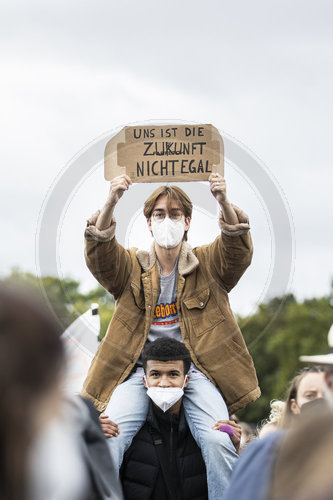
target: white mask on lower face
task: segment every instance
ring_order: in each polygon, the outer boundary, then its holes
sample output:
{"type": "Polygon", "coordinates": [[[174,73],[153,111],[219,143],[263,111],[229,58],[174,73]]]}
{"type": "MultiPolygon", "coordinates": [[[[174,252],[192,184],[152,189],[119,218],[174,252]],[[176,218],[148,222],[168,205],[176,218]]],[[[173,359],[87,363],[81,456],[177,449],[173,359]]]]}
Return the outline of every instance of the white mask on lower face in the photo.
{"type": "Polygon", "coordinates": [[[184,220],[174,221],[167,217],[162,221],[156,221],[152,220],[151,224],[152,228],[152,232],[154,237],[156,241],[161,247],[166,248],[173,248],[177,246],[181,241],[184,235],[185,229],[185,224],[184,220]]]}
{"type": "Polygon", "coordinates": [[[168,410],[176,403],[180,400],[184,393],[183,389],[185,384],[186,378],[185,376],[183,387],[182,388],[178,387],[149,387],[146,379],[145,378],[148,389],[147,390],[147,394],[156,405],[164,412],[168,410]]]}

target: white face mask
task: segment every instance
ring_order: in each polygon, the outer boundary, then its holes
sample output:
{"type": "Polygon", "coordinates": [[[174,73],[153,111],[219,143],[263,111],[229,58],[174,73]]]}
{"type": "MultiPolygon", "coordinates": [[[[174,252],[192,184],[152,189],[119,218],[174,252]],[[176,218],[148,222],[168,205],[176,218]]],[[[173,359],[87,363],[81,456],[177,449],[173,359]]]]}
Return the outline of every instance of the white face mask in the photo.
{"type": "Polygon", "coordinates": [[[146,378],[145,378],[148,389],[147,394],[156,405],[164,412],[171,408],[174,404],[178,402],[181,397],[183,396],[184,392],[183,388],[184,388],[186,377],[185,377],[183,386],[182,388],[178,387],[149,387],[146,378]]]}
{"type": "Polygon", "coordinates": [[[152,231],[154,237],[156,241],[161,247],[166,248],[173,248],[177,246],[181,241],[184,235],[185,229],[185,224],[184,220],[174,221],[167,217],[162,221],[151,221],[152,231]]]}

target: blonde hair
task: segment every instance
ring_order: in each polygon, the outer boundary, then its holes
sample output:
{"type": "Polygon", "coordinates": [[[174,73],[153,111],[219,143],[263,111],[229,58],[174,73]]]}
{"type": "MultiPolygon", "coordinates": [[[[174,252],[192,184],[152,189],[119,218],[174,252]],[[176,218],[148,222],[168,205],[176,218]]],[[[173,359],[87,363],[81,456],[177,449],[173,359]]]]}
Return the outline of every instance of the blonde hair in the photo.
{"type": "Polygon", "coordinates": [[[282,419],[286,404],[280,400],[271,400],[270,405],[271,410],[267,419],[263,420],[259,425],[257,431],[260,438],[263,433],[264,429],[271,427],[272,430],[280,428],[281,426],[282,419]]]}

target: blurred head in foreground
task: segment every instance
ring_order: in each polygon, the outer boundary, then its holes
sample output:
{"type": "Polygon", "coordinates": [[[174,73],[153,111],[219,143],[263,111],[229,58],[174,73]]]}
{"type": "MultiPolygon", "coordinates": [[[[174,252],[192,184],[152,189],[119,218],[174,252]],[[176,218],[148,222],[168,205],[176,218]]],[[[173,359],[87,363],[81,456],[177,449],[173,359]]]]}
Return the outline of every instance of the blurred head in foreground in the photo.
{"type": "Polygon", "coordinates": [[[6,284],[0,282],[0,404],[0,498],[13,499],[24,499],[26,494],[26,464],[29,448],[35,437],[49,417],[56,409],[55,397],[64,360],[63,347],[60,338],[60,328],[42,304],[33,297],[31,291],[23,292],[6,284]]]}

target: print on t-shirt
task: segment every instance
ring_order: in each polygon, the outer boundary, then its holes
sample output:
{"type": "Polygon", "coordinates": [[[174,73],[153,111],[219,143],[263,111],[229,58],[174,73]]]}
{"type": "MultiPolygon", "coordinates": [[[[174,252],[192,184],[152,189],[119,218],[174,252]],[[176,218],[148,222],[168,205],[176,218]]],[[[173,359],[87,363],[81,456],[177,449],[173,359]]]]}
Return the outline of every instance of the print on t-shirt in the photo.
{"type": "Polygon", "coordinates": [[[155,308],[152,325],[161,325],[159,326],[166,325],[176,323],[178,322],[178,316],[177,299],[175,302],[169,303],[164,304],[164,303],[157,304],[155,308]]]}
{"type": "Polygon", "coordinates": [[[160,294],[155,307],[153,318],[148,337],[148,341],[153,341],[161,337],[167,337],[174,338],[177,340],[182,341],[182,339],[179,322],[178,312],[177,289],[177,263],[172,272],[166,276],[160,275],[160,294]]]}

